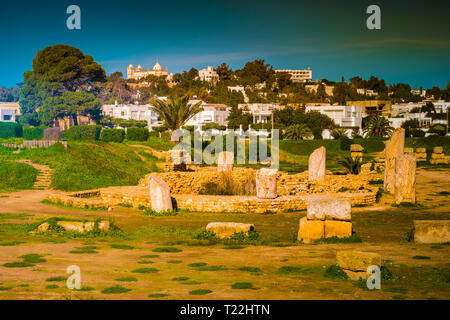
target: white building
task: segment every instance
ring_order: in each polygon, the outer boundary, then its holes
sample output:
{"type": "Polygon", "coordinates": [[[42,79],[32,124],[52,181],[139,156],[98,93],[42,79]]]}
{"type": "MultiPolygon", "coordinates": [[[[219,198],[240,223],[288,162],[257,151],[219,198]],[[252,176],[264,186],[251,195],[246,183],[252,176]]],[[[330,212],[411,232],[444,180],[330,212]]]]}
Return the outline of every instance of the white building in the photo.
{"type": "Polygon", "coordinates": [[[414,103],[410,102],[412,103],[396,104],[392,105],[392,115],[395,116],[403,114],[406,114],[410,112],[414,109],[419,109],[425,104],[423,103],[414,103]]]}
{"type": "Polygon", "coordinates": [[[208,66],[206,69],[202,69],[198,71],[199,75],[199,79],[202,81],[206,81],[215,84],[219,80],[219,76],[212,66],[208,66]]]}
{"type": "Polygon", "coordinates": [[[160,121],[159,117],[156,112],[152,111],[152,105],[149,104],[145,105],[136,105],[120,104],[116,103],[112,105],[103,105],[102,108],[103,114],[115,118],[119,119],[128,120],[132,119],[138,121],[147,121],[149,130],[154,126],[158,126],[162,125],[162,121],[160,121]]]}
{"type": "Polygon", "coordinates": [[[282,109],[281,108],[280,104],[274,103],[267,104],[261,103],[247,103],[245,104],[238,104],[238,108],[241,109],[248,110],[253,116],[253,123],[264,123],[272,120],[271,119],[274,110],[282,109]]]}
{"type": "Polygon", "coordinates": [[[273,71],[278,72],[285,72],[290,74],[291,76],[291,81],[294,82],[300,83],[300,82],[304,83],[310,81],[312,81],[312,69],[311,71],[309,66],[308,69],[301,70],[283,69],[278,69],[273,71]]]}
{"type": "Polygon", "coordinates": [[[356,89],[358,94],[363,95],[372,96],[376,96],[378,95],[377,92],[374,91],[369,89],[357,88],[359,89],[356,89]]]}
{"type": "MultiPolygon", "coordinates": [[[[195,115],[191,118],[184,124],[187,126],[196,126],[196,127],[205,125],[209,123],[214,123],[220,125],[227,126],[228,122],[227,119],[232,108],[224,104],[211,104],[202,102],[201,106],[203,110],[195,115]]],[[[190,100],[188,104],[194,104],[199,102],[201,100],[190,100]]]]}
{"type": "Polygon", "coordinates": [[[19,103],[5,102],[0,102],[0,122],[16,122],[18,118],[20,115],[20,107],[19,103]]]}
{"type": "Polygon", "coordinates": [[[313,111],[317,111],[330,117],[335,123],[337,125],[341,127],[356,127],[361,128],[362,120],[362,106],[345,106],[327,105],[325,106],[306,106],[305,112],[313,111]]]}
{"type": "Polygon", "coordinates": [[[404,121],[411,120],[417,119],[419,123],[419,127],[424,128],[428,128],[432,123],[433,122],[431,117],[426,117],[426,113],[407,113],[409,114],[405,114],[401,117],[392,118],[388,118],[388,120],[393,128],[398,129],[396,128],[400,128],[404,121]]]}

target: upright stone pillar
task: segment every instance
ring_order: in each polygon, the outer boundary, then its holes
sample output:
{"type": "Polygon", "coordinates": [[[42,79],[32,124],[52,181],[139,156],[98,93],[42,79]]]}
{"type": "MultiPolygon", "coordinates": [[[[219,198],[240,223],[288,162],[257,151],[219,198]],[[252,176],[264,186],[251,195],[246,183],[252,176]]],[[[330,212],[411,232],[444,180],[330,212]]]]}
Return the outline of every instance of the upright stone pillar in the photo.
{"type": "Polygon", "coordinates": [[[172,202],[169,185],[161,178],[154,175],[150,175],[148,183],[149,187],[150,199],[152,209],[156,212],[169,211],[173,210],[172,202]]]}
{"type": "Polygon", "coordinates": [[[320,181],[324,179],[325,178],[326,160],[326,148],[322,146],[314,151],[310,156],[309,158],[308,171],[308,179],[311,181],[320,181]]]}
{"type": "Polygon", "coordinates": [[[404,151],[405,129],[401,128],[397,128],[393,133],[390,139],[386,141],[385,154],[385,161],[384,184],[384,190],[391,193],[395,194],[396,165],[396,159],[403,155],[404,151]]]}
{"type": "Polygon", "coordinates": [[[415,156],[411,155],[402,155],[396,159],[396,168],[395,191],[395,203],[399,204],[402,202],[415,203],[416,201],[415,189],[416,185],[416,161],[415,156]]]}
{"type": "Polygon", "coordinates": [[[257,197],[263,199],[273,199],[277,197],[277,177],[278,169],[273,169],[263,168],[258,170],[256,174],[256,185],[257,197]]]}
{"type": "Polygon", "coordinates": [[[218,164],[217,168],[218,172],[222,172],[231,171],[233,170],[234,158],[234,153],[232,152],[228,152],[224,151],[226,152],[220,152],[218,155],[218,164]]]}

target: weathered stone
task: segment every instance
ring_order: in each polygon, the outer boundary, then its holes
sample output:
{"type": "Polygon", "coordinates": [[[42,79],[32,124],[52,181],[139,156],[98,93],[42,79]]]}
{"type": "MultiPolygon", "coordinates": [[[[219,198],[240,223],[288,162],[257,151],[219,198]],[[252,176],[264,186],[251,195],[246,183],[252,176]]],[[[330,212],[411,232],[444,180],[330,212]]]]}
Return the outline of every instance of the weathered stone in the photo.
{"type": "Polygon", "coordinates": [[[370,174],[372,165],[371,163],[366,163],[361,165],[361,169],[359,173],[359,174],[364,175],[370,174]]]}
{"type": "Polygon", "coordinates": [[[232,152],[228,152],[224,151],[226,152],[220,152],[218,155],[218,163],[217,168],[219,172],[226,171],[231,171],[233,170],[234,158],[234,153],[232,152]]]}
{"type": "Polygon", "coordinates": [[[355,158],[359,157],[359,161],[362,162],[363,158],[363,153],[361,152],[351,152],[351,156],[353,159],[357,159],[355,158]]]}
{"type": "Polygon", "coordinates": [[[440,154],[444,153],[443,152],[443,147],[441,146],[435,146],[433,149],[433,153],[440,154]]]}
{"type": "Polygon", "coordinates": [[[110,222],[106,220],[101,220],[103,221],[99,221],[98,226],[99,230],[105,231],[105,232],[109,231],[110,227],[110,222]]]}
{"type": "Polygon", "coordinates": [[[431,158],[432,159],[445,159],[445,154],[441,153],[432,153],[431,158]]]}
{"type": "Polygon", "coordinates": [[[398,204],[402,202],[416,203],[416,160],[414,156],[410,155],[403,155],[398,157],[396,161],[396,169],[395,192],[395,203],[398,204]]]}
{"type": "Polygon", "coordinates": [[[361,152],[363,151],[363,147],[361,145],[357,144],[353,144],[351,145],[350,146],[350,151],[353,152],[361,152]]]}
{"type": "Polygon", "coordinates": [[[217,237],[221,239],[228,238],[230,238],[233,234],[238,233],[244,233],[244,235],[248,235],[249,230],[250,231],[254,231],[254,225],[252,224],[237,223],[229,222],[212,222],[207,225],[206,230],[214,232],[217,237]]]}
{"type": "Polygon", "coordinates": [[[38,226],[37,230],[39,231],[37,232],[43,232],[41,233],[48,231],[50,225],[48,224],[50,223],[45,222],[43,223],[42,224],[38,226]]]}
{"type": "Polygon", "coordinates": [[[418,243],[446,243],[450,242],[450,220],[414,220],[414,241],[418,243]]]}
{"type": "Polygon", "coordinates": [[[278,170],[266,168],[262,168],[256,172],[256,189],[257,197],[263,199],[272,199],[277,197],[277,176],[278,170]]]}
{"type": "Polygon", "coordinates": [[[366,279],[370,276],[369,275],[366,271],[357,271],[345,270],[344,268],[344,272],[346,273],[350,280],[354,281],[358,281],[361,278],[365,280],[366,279]]]}
{"type": "Polygon", "coordinates": [[[57,221],[57,225],[58,225],[64,228],[65,230],[66,231],[81,232],[81,233],[85,231],[84,228],[84,224],[83,222],[69,221],[57,221]]]}
{"type": "Polygon", "coordinates": [[[330,197],[322,196],[317,196],[315,197],[309,197],[307,200],[307,214],[308,220],[326,220],[324,219],[336,220],[351,221],[351,202],[346,199],[339,199],[330,197]]]}
{"type": "Polygon", "coordinates": [[[395,193],[396,166],[396,159],[404,153],[405,130],[402,128],[397,128],[393,133],[390,139],[386,141],[385,156],[385,162],[384,185],[384,189],[386,192],[395,193]]]}
{"type": "Polygon", "coordinates": [[[325,220],[324,225],[324,234],[325,238],[328,238],[336,236],[336,237],[343,238],[350,237],[352,234],[352,224],[351,222],[341,221],[329,220],[325,220]]]}
{"type": "Polygon", "coordinates": [[[324,238],[324,222],[320,220],[308,220],[307,217],[304,217],[300,219],[299,227],[298,238],[299,241],[303,241],[305,243],[310,243],[316,240],[324,238]]]}
{"type": "Polygon", "coordinates": [[[430,160],[430,164],[448,164],[449,160],[448,162],[448,159],[444,158],[446,159],[432,159],[430,160]]]}
{"type": "Polygon", "coordinates": [[[414,152],[414,148],[413,148],[407,147],[409,148],[404,148],[404,153],[407,154],[413,154],[414,152]]]}
{"type": "Polygon", "coordinates": [[[426,148],[416,148],[416,153],[425,153],[426,155],[426,148]]]}
{"type": "Polygon", "coordinates": [[[308,177],[310,181],[321,181],[325,178],[326,162],[326,148],[322,146],[314,151],[310,156],[309,158],[308,169],[308,177]]]}
{"type": "Polygon", "coordinates": [[[174,210],[173,209],[171,195],[169,186],[163,179],[155,175],[150,175],[148,183],[150,192],[150,201],[152,209],[157,212],[168,211],[174,210]]]}
{"type": "Polygon", "coordinates": [[[368,267],[372,265],[376,265],[380,267],[382,266],[382,262],[381,255],[376,253],[365,252],[350,250],[343,251],[338,251],[336,254],[337,263],[341,268],[352,271],[361,271],[366,272],[368,267]]]}
{"type": "Polygon", "coordinates": [[[86,222],[84,225],[84,231],[89,232],[89,231],[93,231],[95,226],[95,222],[86,222]]]}

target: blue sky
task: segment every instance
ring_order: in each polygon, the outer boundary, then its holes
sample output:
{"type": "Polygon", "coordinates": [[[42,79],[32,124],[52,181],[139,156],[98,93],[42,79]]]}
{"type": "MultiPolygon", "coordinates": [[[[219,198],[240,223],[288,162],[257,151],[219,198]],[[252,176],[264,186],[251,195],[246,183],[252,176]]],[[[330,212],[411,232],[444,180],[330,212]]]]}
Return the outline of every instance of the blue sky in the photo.
{"type": "Polygon", "coordinates": [[[450,21],[448,17],[450,2],[434,0],[422,1],[368,1],[362,0],[322,1],[283,1],[249,0],[205,1],[201,0],[181,1],[93,0],[89,1],[69,0],[44,0],[38,1],[25,0],[21,1],[2,1],[0,16],[1,43],[0,48],[0,86],[10,87],[23,80],[23,72],[31,69],[32,61],[38,50],[54,44],[65,44],[77,47],[100,63],[108,73],[119,71],[126,73],[126,68],[130,63],[148,68],[152,67],[158,58],[162,66],[175,73],[194,67],[203,68],[209,65],[216,66],[226,61],[233,69],[241,68],[247,60],[264,59],[276,68],[304,68],[309,66],[313,71],[313,79],[326,78],[330,80],[339,80],[357,75],[367,78],[373,75],[386,79],[387,83],[403,82],[427,88],[437,85],[443,88],[450,79],[450,21]],[[73,3],[81,7],[82,30],[67,30],[66,25],[66,8],[73,3]],[[366,25],[366,9],[372,3],[381,7],[382,30],[367,30],[366,25]]]}

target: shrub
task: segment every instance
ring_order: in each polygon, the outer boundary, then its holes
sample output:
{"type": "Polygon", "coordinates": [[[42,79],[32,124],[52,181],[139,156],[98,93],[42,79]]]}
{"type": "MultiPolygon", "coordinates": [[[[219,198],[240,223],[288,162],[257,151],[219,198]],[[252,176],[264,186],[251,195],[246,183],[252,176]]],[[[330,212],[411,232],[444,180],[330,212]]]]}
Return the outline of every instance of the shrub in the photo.
{"type": "Polygon", "coordinates": [[[82,126],[73,126],[66,130],[62,133],[63,137],[69,140],[98,140],[100,136],[101,128],[101,126],[95,125],[84,125],[82,126]]]}
{"type": "Polygon", "coordinates": [[[18,137],[22,137],[23,131],[22,126],[19,124],[11,122],[0,122],[0,138],[5,139],[13,138],[18,137]]]}
{"type": "Polygon", "coordinates": [[[350,156],[348,156],[338,161],[338,163],[345,167],[350,174],[357,174],[360,172],[362,164],[361,158],[358,156],[354,158],[350,156]]]}
{"type": "Polygon", "coordinates": [[[340,138],[340,149],[345,151],[349,151],[352,144],[354,144],[354,140],[347,137],[348,136],[344,136],[340,138]]]}
{"type": "Polygon", "coordinates": [[[347,275],[341,267],[336,264],[332,265],[331,265],[325,270],[324,275],[325,277],[330,278],[340,279],[344,280],[349,278],[348,277],[347,275]]]}
{"type": "Polygon", "coordinates": [[[131,127],[127,129],[126,138],[127,140],[136,141],[145,141],[147,140],[149,136],[149,132],[147,128],[131,127]]]}
{"type": "Polygon", "coordinates": [[[423,130],[417,129],[411,129],[411,131],[410,132],[412,137],[423,137],[425,136],[425,132],[423,130]]]}
{"type": "Polygon", "coordinates": [[[446,134],[446,126],[444,125],[438,124],[431,126],[428,132],[429,133],[436,134],[440,136],[445,136],[446,134]]]}
{"type": "Polygon", "coordinates": [[[27,128],[24,128],[23,131],[23,138],[26,140],[41,140],[43,139],[44,131],[47,128],[45,127],[31,127],[27,128]]]}
{"type": "Polygon", "coordinates": [[[122,129],[103,129],[100,136],[100,140],[106,142],[116,142],[121,143],[124,139],[125,135],[125,131],[122,129]]]}

